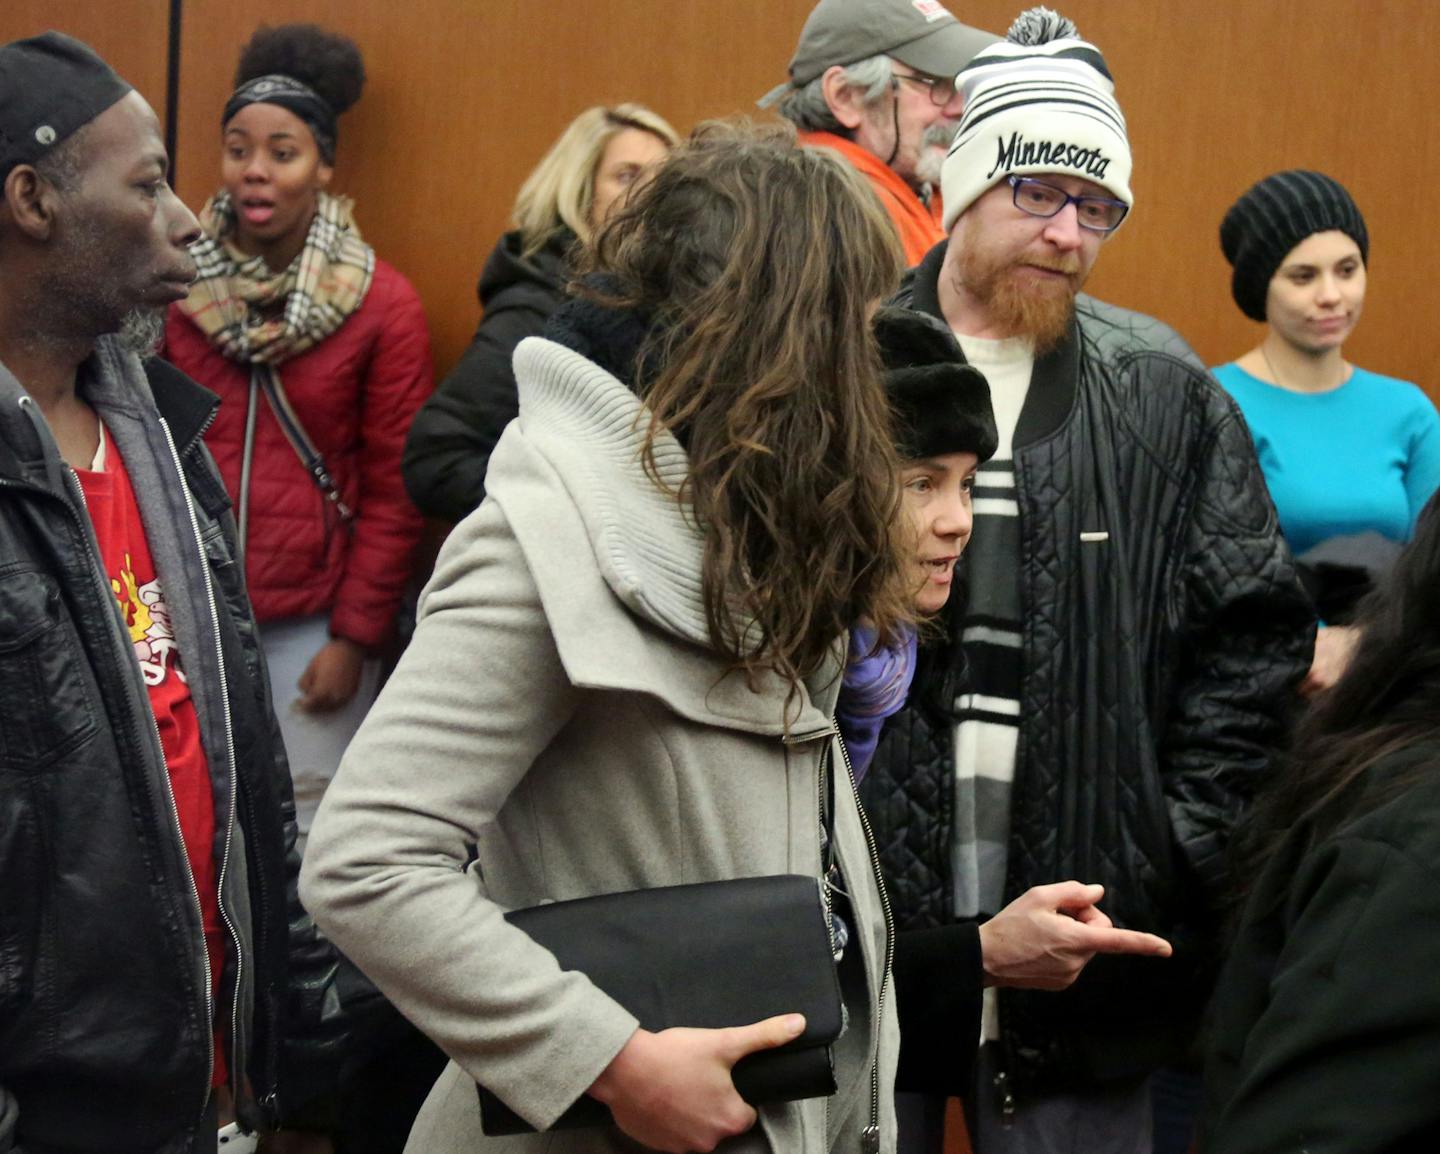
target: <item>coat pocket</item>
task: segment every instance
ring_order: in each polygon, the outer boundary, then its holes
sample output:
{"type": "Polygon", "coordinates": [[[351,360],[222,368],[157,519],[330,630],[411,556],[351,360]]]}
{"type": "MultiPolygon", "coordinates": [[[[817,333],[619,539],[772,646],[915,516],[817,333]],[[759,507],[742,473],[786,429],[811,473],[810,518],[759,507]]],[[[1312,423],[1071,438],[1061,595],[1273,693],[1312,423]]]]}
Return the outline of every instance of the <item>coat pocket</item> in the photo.
{"type": "Polygon", "coordinates": [[[23,568],[0,571],[0,707],[4,710],[0,729],[0,765],[26,770],[38,770],[97,731],[97,722],[78,648],[58,586],[52,578],[36,570],[23,568]]]}

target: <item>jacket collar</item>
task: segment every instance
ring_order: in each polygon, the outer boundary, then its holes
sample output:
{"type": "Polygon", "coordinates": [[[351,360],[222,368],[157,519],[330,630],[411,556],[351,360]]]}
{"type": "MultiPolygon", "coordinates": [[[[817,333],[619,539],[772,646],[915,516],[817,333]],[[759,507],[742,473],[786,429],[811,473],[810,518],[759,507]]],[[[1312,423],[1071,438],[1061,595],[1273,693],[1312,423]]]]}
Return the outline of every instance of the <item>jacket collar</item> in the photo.
{"type": "MultiPolygon", "coordinates": [[[[169,424],[178,448],[183,452],[203,433],[219,403],[219,398],[164,361],[154,357],[144,362],[123,348],[116,337],[106,335],[97,342],[94,352],[78,370],[79,384],[86,400],[99,409],[112,408],[134,415],[153,407],[169,424]]],[[[17,378],[0,363],[0,447],[0,472],[19,477],[25,475],[24,465],[42,461],[49,449],[20,408],[21,399],[29,396],[17,378]]]]}
{"type": "MultiPolygon", "coordinates": [[[[653,478],[641,459],[649,419],[648,409],[626,384],[576,352],[546,339],[530,338],[519,344],[514,357],[521,412],[510,436],[517,434],[556,479],[584,526],[602,585],[632,616],[658,632],[679,641],[663,666],[623,668],[616,652],[594,653],[592,642],[556,637],[576,683],[644,689],[667,701],[680,713],[704,721],[778,735],[785,729],[778,703],[787,697],[777,677],[762,674],[757,692],[748,690],[739,675],[717,678],[699,578],[705,538],[690,509],[674,495],[690,474],[685,450],[667,430],[656,430],[653,478]]],[[[808,680],[789,732],[795,738],[831,732],[830,712],[838,684],[844,639],[837,639],[835,659],[808,680]]],[[[523,543],[529,539],[543,602],[551,590],[555,614],[567,615],[574,606],[562,607],[579,586],[554,586],[553,541],[534,541],[535,522],[545,517],[543,510],[512,527],[523,543]]],[[[519,457],[502,442],[491,462],[495,481],[488,491],[508,513],[518,509],[519,457]]]]}
{"type": "Polygon", "coordinates": [[[797,134],[797,140],[804,147],[829,149],[839,154],[857,171],[892,197],[906,215],[913,218],[917,228],[932,235],[942,233],[938,220],[911,185],[882,159],[863,147],[838,134],[822,131],[803,131],[797,134]]]}
{"type": "Polygon", "coordinates": [[[514,356],[520,401],[520,422],[526,436],[555,465],[582,514],[601,573],[614,593],[632,613],[685,641],[708,647],[709,639],[699,574],[705,536],[676,494],[688,475],[688,459],[669,430],[657,429],[653,449],[655,477],[648,475],[641,461],[650,414],[641,400],[619,379],[572,350],[548,340],[529,338],[520,344],[514,356]]]}

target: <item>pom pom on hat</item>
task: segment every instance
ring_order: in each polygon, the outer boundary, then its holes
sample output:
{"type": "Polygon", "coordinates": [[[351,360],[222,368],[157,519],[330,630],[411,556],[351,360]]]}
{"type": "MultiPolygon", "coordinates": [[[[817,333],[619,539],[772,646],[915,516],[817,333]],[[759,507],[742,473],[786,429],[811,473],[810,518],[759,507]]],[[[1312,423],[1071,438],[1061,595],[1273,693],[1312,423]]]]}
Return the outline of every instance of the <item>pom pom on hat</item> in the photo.
{"type": "Polygon", "coordinates": [[[1132,161],[1125,120],[1113,93],[1113,80],[1100,50],[1078,37],[1074,23],[1047,8],[1031,8],[1014,21],[1007,40],[980,51],[957,77],[965,102],[961,121],[942,169],[943,227],[948,231],[963,212],[990,187],[1011,175],[1071,175],[1091,181],[1128,206],[1134,203],[1129,183],[1132,161]]]}

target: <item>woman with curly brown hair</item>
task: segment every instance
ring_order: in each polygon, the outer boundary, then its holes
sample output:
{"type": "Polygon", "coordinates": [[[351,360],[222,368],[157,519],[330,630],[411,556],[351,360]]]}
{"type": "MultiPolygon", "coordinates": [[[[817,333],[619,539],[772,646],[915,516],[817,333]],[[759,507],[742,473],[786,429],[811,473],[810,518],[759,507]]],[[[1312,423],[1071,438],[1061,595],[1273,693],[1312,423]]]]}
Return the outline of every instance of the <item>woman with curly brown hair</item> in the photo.
{"type": "MultiPolygon", "coordinates": [[[[909,614],[909,571],[897,546],[898,470],[868,313],[898,283],[899,253],[878,204],[841,163],[775,132],[714,127],[681,146],[600,235],[584,293],[515,354],[521,411],[491,458],[486,501],[446,541],[410,647],[349,751],[316,823],[303,880],[306,901],[327,933],[453,1060],[422,1110],[408,1148],[434,1154],[474,1150],[482,1138],[476,1081],[532,1126],[547,1128],[586,1094],[606,1105],[616,1125],[584,1134],[575,1150],[697,1150],[761,1127],[727,1149],[890,1149],[895,1139],[890,1092],[898,1036],[888,988],[889,935],[877,878],[832,718],[848,626],[865,617],[886,640],[909,614]],[[834,1046],[835,1096],[751,1108],[731,1083],[731,1065],[750,1052],[788,1042],[804,1026],[788,1014],[728,1030],[644,1030],[624,1007],[501,916],[505,909],[601,894],[774,874],[821,875],[824,840],[838,869],[850,933],[838,965],[850,1024],[834,1046]]],[[[528,1135],[493,1146],[514,1151],[547,1149],[553,1135],[528,1135]]]]}

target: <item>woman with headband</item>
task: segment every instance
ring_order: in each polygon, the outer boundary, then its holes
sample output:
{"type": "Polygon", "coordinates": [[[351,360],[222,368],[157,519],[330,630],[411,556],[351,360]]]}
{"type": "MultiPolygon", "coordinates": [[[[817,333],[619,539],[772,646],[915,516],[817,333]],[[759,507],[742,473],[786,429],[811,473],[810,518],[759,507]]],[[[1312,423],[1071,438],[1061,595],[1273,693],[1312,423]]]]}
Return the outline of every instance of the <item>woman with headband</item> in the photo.
{"type": "Polygon", "coordinates": [[[1268,326],[1261,343],[1232,363],[1214,369],[1215,376],[1239,404],[1248,423],[1285,538],[1306,573],[1326,624],[1319,630],[1314,665],[1302,689],[1309,694],[1329,687],[1342,669],[1354,640],[1348,617],[1383,554],[1392,557],[1411,536],[1420,510],[1440,483],[1440,420],[1432,403],[1417,386],[1363,369],[1344,359],[1343,346],[1360,318],[1366,294],[1369,239],[1364,219],[1348,192],[1336,180],[1317,172],[1294,170],[1273,174],[1254,185],[1228,210],[1220,229],[1221,247],[1233,268],[1232,293],[1243,314],[1268,326]]]}
{"type": "Polygon", "coordinates": [[[419,299],[409,283],[361,238],[349,199],[329,193],[336,153],[338,116],[358,100],[365,78],[361,55],[353,42],[310,24],[259,29],[242,51],[235,90],[225,107],[222,124],[222,187],[201,212],[204,239],[194,249],[202,274],[186,300],[172,307],[166,326],[166,357],[221,396],[224,404],[206,437],[235,504],[246,549],[247,574],[294,781],[302,838],[343,751],[378,689],[380,648],[391,636],[422,524],[404,492],[399,466],[404,434],[432,383],[428,334],[419,299]]]}

